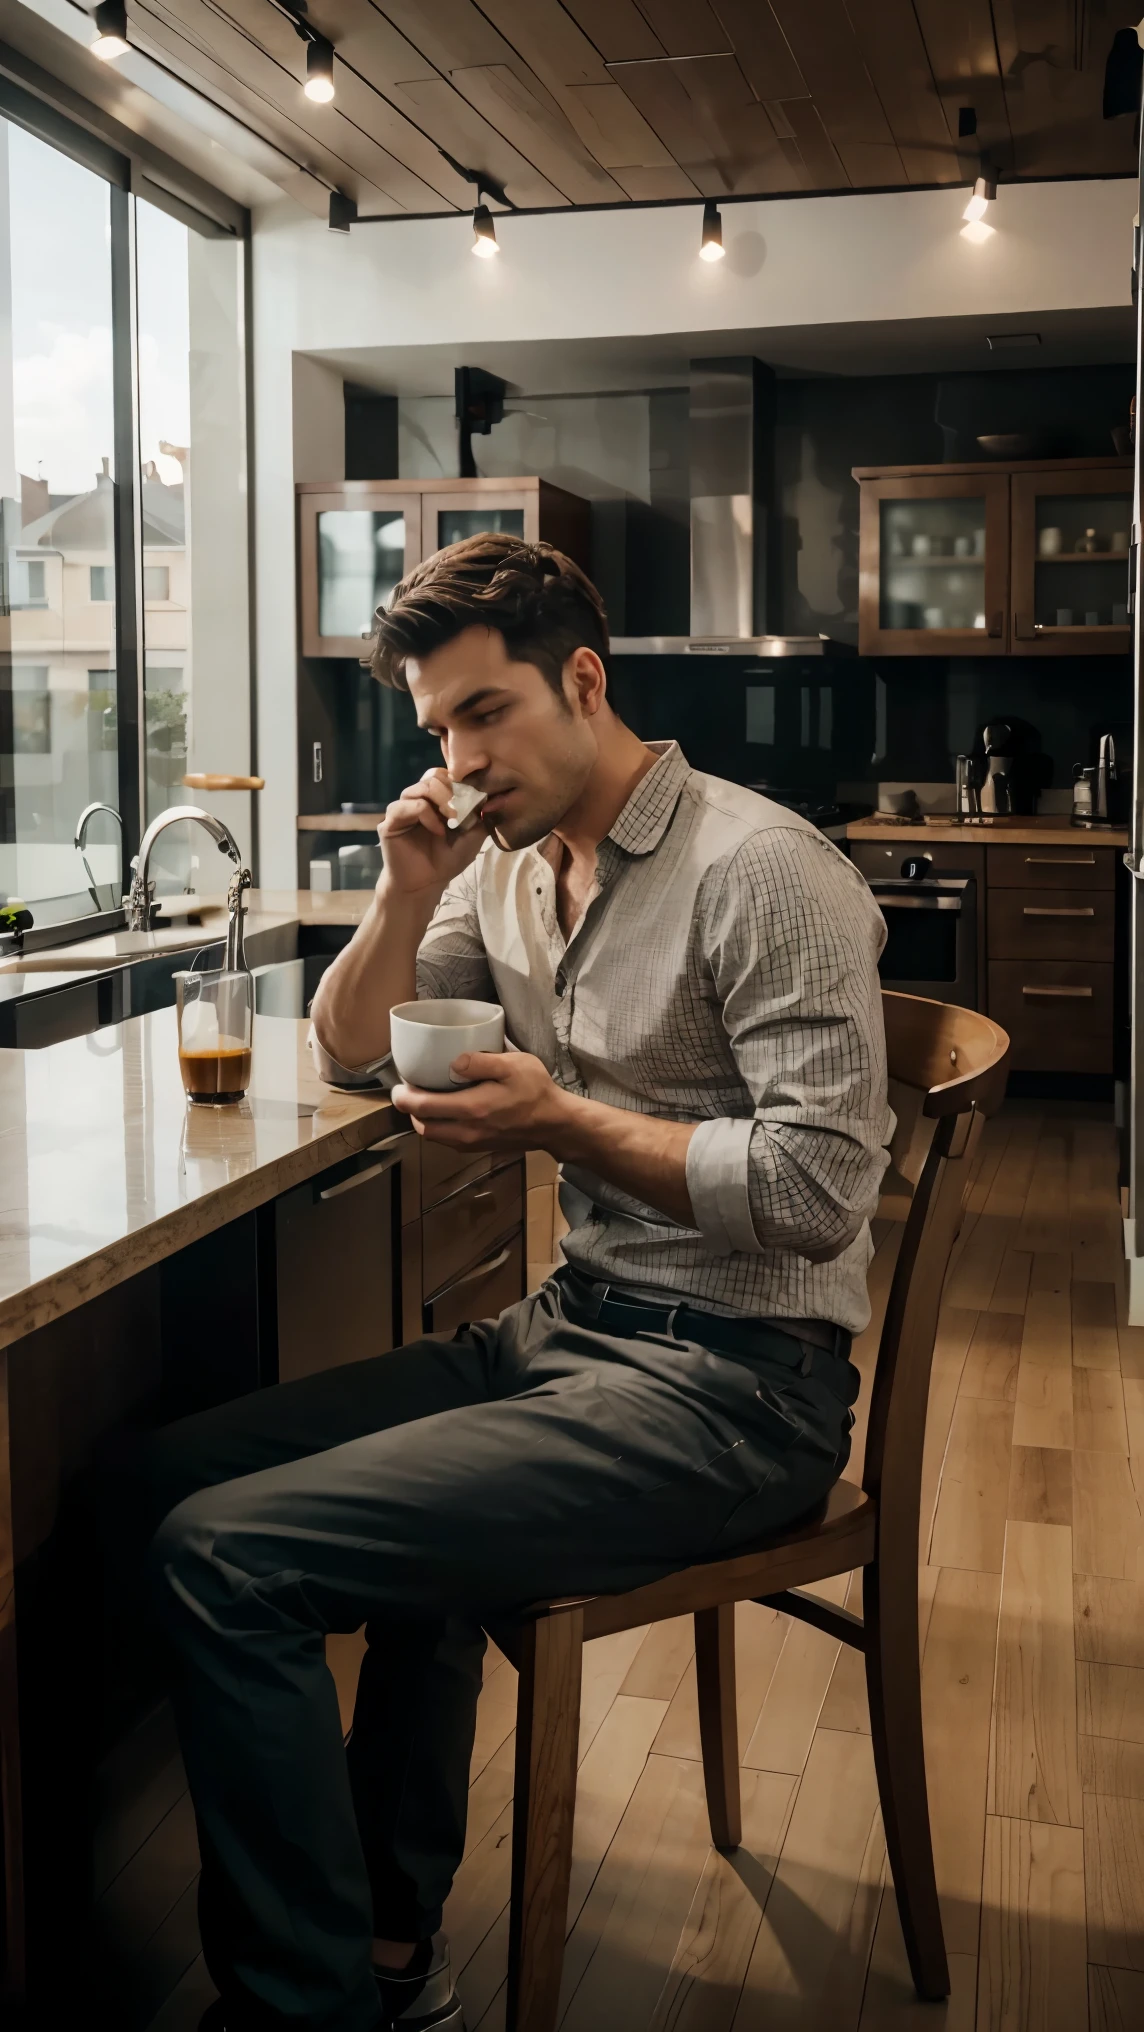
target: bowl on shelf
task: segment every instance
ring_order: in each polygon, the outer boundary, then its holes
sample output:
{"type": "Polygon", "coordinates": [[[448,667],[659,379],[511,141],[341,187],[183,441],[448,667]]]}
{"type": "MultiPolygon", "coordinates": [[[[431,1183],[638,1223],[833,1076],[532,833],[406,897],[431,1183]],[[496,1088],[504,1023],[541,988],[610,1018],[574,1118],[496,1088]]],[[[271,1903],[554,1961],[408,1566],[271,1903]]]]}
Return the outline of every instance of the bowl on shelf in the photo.
{"type": "Polygon", "coordinates": [[[1030,459],[1051,455],[1052,449],[1051,440],[1043,433],[1016,433],[1012,434],[989,434],[977,436],[976,442],[987,457],[1010,460],[1030,459]]]}

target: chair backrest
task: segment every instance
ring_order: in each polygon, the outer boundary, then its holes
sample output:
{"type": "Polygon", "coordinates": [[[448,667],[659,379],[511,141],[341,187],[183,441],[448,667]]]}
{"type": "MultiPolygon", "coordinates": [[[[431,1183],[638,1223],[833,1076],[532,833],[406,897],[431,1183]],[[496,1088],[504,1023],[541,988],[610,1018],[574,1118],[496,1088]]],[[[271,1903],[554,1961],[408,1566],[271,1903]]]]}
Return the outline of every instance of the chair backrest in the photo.
{"type": "Polygon", "coordinates": [[[912,1119],[901,1125],[909,1156],[894,1149],[895,1160],[914,1184],[881,1333],[870,1408],[862,1486],[878,1501],[880,1538],[908,1544],[909,1558],[916,1558],[922,1460],[931,1366],[943,1284],[962,1214],[972,1154],[985,1116],[999,1107],[1005,1088],[1010,1038],[987,1017],[976,1012],[883,990],[891,1096],[912,1107],[912,1119]]]}

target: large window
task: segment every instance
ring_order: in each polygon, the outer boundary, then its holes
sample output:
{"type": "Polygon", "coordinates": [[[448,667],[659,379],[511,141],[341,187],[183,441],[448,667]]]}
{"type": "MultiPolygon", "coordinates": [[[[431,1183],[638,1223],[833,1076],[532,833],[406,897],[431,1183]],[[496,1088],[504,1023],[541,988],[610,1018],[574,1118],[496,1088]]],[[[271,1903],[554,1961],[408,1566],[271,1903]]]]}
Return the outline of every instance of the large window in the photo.
{"type": "MultiPolygon", "coordinates": [[[[190,770],[246,773],[250,759],[243,242],[237,237],[201,231],[126,192],[24,127],[0,117],[0,900],[22,897],[40,924],[88,914],[98,907],[73,839],[79,814],[94,801],[112,808],[91,821],[86,852],[101,909],[117,905],[127,874],[116,813],[123,816],[127,856],[147,821],[172,802],[213,802],[250,853],[249,797],[202,797],[182,785],[190,770]]],[[[202,836],[180,827],[167,835],[153,868],[159,890],[219,887],[213,856],[197,875],[202,836]]]]}

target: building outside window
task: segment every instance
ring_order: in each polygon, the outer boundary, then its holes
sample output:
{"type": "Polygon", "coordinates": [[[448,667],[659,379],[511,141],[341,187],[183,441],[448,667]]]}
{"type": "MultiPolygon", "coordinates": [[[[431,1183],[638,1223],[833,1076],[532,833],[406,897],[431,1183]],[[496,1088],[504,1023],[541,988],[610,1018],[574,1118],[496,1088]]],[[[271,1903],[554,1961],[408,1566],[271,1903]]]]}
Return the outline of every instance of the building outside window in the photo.
{"type": "MultiPolygon", "coordinates": [[[[200,801],[181,785],[188,770],[249,770],[249,664],[243,240],[205,226],[202,232],[118,186],[14,121],[0,118],[0,901],[19,895],[43,924],[89,913],[96,907],[73,839],[79,812],[96,800],[124,813],[129,854],[150,817],[173,802],[200,801]],[[136,278],[136,330],[130,327],[132,261],[136,278]]],[[[158,892],[195,885],[200,840],[189,827],[171,830],[154,865],[158,892]]],[[[93,822],[87,852],[102,894],[117,897],[124,878],[117,825],[102,817],[93,822]]],[[[249,856],[249,798],[217,803],[249,856]]],[[[217,869],[203,857],[204,890],[219,888],[217,869]]]]}

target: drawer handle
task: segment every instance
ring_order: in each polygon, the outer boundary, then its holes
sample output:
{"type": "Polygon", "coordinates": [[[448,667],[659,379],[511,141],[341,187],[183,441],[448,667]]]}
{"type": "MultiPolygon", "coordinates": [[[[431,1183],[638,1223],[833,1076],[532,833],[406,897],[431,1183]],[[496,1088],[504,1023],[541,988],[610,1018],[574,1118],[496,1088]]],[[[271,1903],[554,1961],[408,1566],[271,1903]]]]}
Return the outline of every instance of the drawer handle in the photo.
{"type": "Polygon", "coordinates": [[[1082,854],[1075,853],[1057,855],[1025,855],[1025,865],[1034,866],[1096,866],[1095,853],[1082,854]]]}
{"type": "Polygon", "coordinates": [[[1021,992],[1025,996],[1056,998],[1091,999],[1094,991],[1091,986],[1059,986],[1049,985],[1041,986],[1023,985],[1021,992]]]}
{"type": "Polygon", "coordinates": [[[1092,906],[1074,907],[1057,907],[1023,906],[1023,915],[1027,917],[1066,918],[1094,918],[1096,912],[1092,906]]]}
{"type": "Polygon", "coordinates": [[[470,1201],[471,1206],[476,1207],[494,1201],[496,1197],[495,1191],[487,1189],[473,1195],[470,1201]]]}
{"type": "Polygon", "coordinates": [[[512,1253],[512,1244],[509,1244],[448,1287],[450,1293],[456,1292],[475,1282],[481,1281],[502,1267],[508,1262],[512,1253]]]}
{"type": "Polygon", "coordinates": [[[368,1146],[369,1152],[383,1152],[404,1145],[412,1145],[416,1138],[415,1132],[408,1130],[401,1130],[394,1133],[368,1146]]]}

